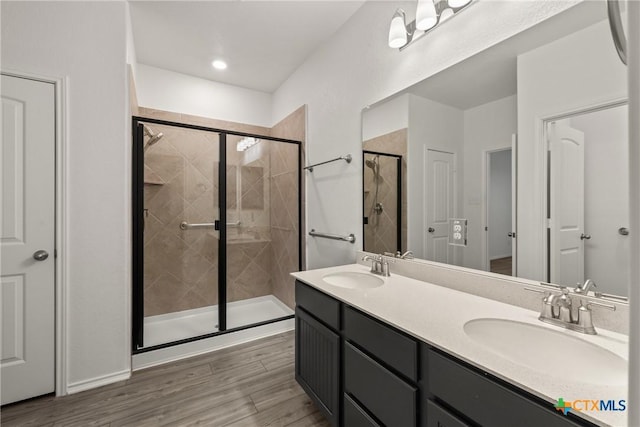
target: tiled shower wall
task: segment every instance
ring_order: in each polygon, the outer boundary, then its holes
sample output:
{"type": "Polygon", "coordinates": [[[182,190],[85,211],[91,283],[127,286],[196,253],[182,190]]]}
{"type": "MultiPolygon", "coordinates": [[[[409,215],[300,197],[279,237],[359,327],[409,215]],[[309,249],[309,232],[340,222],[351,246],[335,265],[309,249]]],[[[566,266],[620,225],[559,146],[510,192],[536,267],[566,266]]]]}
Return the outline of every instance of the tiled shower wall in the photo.
{"type": "Polygon", "coordinates": [[[217,198],[218,134],[151,124],[152,131],[164,133],[164,137],[145,153],[144,195],[145,200],[144,257],[144,277],[145,315],[154,315],[217,304],[217,289],[218,273],[217,262],[218,240],[217,232],[211,229],[201,230],[180,230],[180,222],[199,223],[210,222],[218,216],[218,207],[213,203],[217,198]]]}
{"type": "MultiPolygon", "coordinates": [[[[364,215],[369,218],[369,223],[364,228],[364,250],[372,253],[396,252],[397,210],[397,166],[395,158],[380,156],[380,174],[382,179],[377,184],[374,180],[373,170],[365,166],[363,180],[365,193],[364,198],[364,215]],[[371,209],[375,204],[375,190],[378,184],[378,201],[382,203],[384,209],[380,216],[371,209]]],[[[383,153],[393,154],[402,156],[401,167],[401,201],[402,205],[401,212],[401,249],[404,253],[407,249],[407,129],[404,128],[363,142],[363,149],[383,153]]],[[[373,154],[366,157],[373,159],[373,154]]]]}
{"type": "MultiPolygon", "coordinates": [[[[300,270],[298,262],[299,245],[304,248],[305,237],[303,232],[298,240],[299,226],[302,231],[306,229],[304,220],[305,196],[305,176],[303,171],[302,175],[300,203],[302,208],[300,222],[298,224],[298,197],[296,193],[298,176],[298,163],[296,145],[286,144],[275,144],[272,153],[272,179],[271,183],[272,201],[272,226],[273,294],[292,309],[295,307],[295,281],[288,273],[300,270]]],[[[306,112],[306,106],[302,106],[281,121],[272,128],[271,136],[286,139],[301,141],[301,167],[305,166],[306,112]]],[[[305,270],[305,258],[303,253],[301,269],[305,270]]]]}
{"type": "MultiPolygon", "coordinates": [[[[145,316],[192,309],[217,304],[218,270],[217,262],[218,232],[211,230],[180,230],[180,222],[209,222],[218,217],[217,194],[217,169],[218,163],[217,134],[152,124],[153,131],[162,132],[166,135],[146,152],[145,159],[145,207],[148,211],[145,220],[145,316]]],[[[243,153],[235,151],[235,138],[229,135],[227,179],[228,223],[240,222],[240,226],[228,226],[227,265],[227,293],[229,302],[273,294],[292,308],[294,304],[294,284],[288,273],[298,270],[298,201],[297,194],[298,162],[297,145],[274,142],[262,142],[243,153]],[[236,194],[236,181],[239,177],[241,184],[236,194]]],[[[207,119],[141,108],[140,115],[173,121],[266,134],[265,129],[225,123],[207,119]]],[[[301,108],[274,127],[275,137],[304,140],[305,106],[301,108]]]]}

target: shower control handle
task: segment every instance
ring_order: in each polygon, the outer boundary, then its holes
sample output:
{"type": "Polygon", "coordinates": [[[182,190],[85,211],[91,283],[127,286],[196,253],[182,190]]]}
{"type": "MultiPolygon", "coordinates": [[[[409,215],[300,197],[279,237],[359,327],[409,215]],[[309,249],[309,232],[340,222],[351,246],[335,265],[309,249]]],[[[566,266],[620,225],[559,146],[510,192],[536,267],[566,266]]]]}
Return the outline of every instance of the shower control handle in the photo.
{"type": "Polygon", "coordinates": [[[434,233],[435,231],[436,230],[432,227],[429,227],[427,231],[430,233],[434,233]]]}
{"type": "Polygon", "coordinates": [[[37,261],[42,261],[46,260],[49,256],[48,252],[44,250],[39,250],[33,253],[33,259],[37,261]]]}

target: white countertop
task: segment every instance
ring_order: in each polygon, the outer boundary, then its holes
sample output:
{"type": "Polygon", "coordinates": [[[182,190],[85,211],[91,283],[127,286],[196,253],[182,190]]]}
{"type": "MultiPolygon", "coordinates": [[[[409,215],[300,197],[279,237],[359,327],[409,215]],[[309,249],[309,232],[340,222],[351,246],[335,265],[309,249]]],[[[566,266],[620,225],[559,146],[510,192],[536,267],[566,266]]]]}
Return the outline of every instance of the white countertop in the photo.
{"type": "MultiPolygon", "coordinates": [[[[325,293],[452,355],[513,384],[545,400],[555,404],[561,396],[565,401],[582,400],[623,400],[627,401],[627,385],[612,386],[573,381],[557,376],[553,376],[514,362],[493,352],[487,347],[474,341],[466,335],[463,328],[466,322],[480,318],[500,318],[527,323],[546,328],[594,343],[628,360],[628,339],[625,335],[601,329],[595,325],[599,335],[586,335],[543,323],[537,319],[540,313],[395,274],[389,277],[380,277],[386,283],[382,286],[369,289],[349,289],[330,285],[321,278],[328,273],[351,272],[369,273],[369,267],[356,264],[292,273],[295,278],[325,293]]],[[[627,426],[627,413],[610,411],[587,411],[581,412],[572,412],[596,424],[606,426],[627,426]]],[[[573,363],[558,353],[558,363],[573,363]]],[[[553,352],[553,347],[547,350],[553,352]]]]}

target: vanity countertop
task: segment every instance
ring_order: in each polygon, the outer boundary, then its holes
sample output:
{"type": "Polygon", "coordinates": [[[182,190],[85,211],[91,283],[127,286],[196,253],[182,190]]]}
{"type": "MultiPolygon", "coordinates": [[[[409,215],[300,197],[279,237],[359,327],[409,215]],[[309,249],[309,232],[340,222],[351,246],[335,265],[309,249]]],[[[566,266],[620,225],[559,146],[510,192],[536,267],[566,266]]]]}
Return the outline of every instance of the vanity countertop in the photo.
{"type": "MultiPolygon", "coordinates": [[[[543,323],[538,320],[539,313],[526,309],[395,274],[388,277],[380,277],[386,283],[381,287],[367,289],[351,289],[333,286],[322,280],[326,274],[344,272],[369,273],[369,267],[357,264],[348,265],[291,273],[295,278],[329,295],[452,355],[513,384],[549,402],[556,403],[560,397],[566,402],[577,400],[627,400],[627,385],[606,385],[572,381],[557,375],[551,375],[516,363],[495,353],[468,337],[463,329],[466,322],[481,318],[501,318],[530,324],[549,329],[596,344],[628,360],[628,336],[596,327],[599,335],[586,335],[543,323]]],[[[579,413],[574,411],[578,415],[599,425],[608,426],[627,426],[627,411],[587,411],[579,413]]],[[[557,357],[558,363],[573,363],[558,352],[557,357]]],[[[553,347],[547,350],[553,352],[553,347]]]]}

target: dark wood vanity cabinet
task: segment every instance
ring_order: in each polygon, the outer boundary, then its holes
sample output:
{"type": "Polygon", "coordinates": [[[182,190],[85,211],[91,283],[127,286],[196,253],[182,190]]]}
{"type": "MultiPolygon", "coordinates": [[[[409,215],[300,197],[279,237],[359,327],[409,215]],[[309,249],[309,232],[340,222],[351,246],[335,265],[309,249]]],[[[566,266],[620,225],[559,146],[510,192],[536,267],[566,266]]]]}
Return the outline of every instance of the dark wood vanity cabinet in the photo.
{"type": "Polygon", "coordinates": [[[296,280],[296,379],[334,426],[355,427],[387,426],[392,427],[455,427],[474,426],[565,427],[594,425],[577,417],[567,417],[554,410],[551,404],[540,401],[527,393],[420,341],[305,284],[296,280]]]}
{"type": "Polygon", "coordinates": [[[341,338],[338,332],[329,326],[336,326],[339,330],[339,313],[340,305],[334,299],[326,300],[327,296],[305,286],[296,285],[296,297],[300,297],[295,312],[296,319],[295,344],[295,377],[298,382],[325,415],[332,425],[336,426],[340,424],[340,382],[341,338]],[[331,311],[332,302],[337,304],[337,311],[331,311]],[[323,318],[325,323],[311,314],[323,318]]]}

